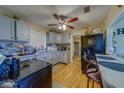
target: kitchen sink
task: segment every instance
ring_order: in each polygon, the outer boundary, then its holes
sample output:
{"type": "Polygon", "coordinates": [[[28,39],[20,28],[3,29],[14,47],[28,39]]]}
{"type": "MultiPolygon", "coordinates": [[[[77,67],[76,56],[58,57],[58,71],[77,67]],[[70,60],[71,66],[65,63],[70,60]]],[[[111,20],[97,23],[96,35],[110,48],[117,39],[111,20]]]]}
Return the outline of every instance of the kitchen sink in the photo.
{"type": "Polygon", "coordinates": [[[124,72],[124,64],[117,63],[113,62],[101,61],[100,60],[99,64],[107,68],[118,71],[123,72],[124,72]]]}

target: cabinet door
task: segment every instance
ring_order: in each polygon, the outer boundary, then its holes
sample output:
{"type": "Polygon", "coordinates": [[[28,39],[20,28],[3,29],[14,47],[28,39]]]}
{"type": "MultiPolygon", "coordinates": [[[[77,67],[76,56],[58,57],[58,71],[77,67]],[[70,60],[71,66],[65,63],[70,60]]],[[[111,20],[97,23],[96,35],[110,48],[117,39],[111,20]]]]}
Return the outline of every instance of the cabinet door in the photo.
{"type": "Polygon", "coordinates": [[[66,51],[63,51],[63,63],[67,63],[65,64],[70,63],[70,52],[66,51]]]}
{"type": "Polygon", "coordinates": [[[67,63],[68,58],[67,53],[68,52],[63,51],[63,62],[66,63],[67,63]]]}
{"type": "Polygon", "coordinates": [[[17,34],[16,39],[18,41],[29,41],[29,28],[26,22],[22,20],[16,22],[16,28],[17,26],[16,31],[16,36],[17,34]]]}
{"type": "Polygon", "coordinates": [[[70,43],[70,33],[68,32],[64,32],[62,35],[62,42],[65,43],[70,43]]]}
{"type": "Polygon", "coordinates": [[[62,43],[62,35],[60,34],[56,34],[56,43],[62,43]]]}
{"type": "Polygon", "coordinates": [[[56,43],[56,34],[53,32],[49,32],[48,35],[48,40],[49,38],[48,43],[56,43]]]}
{"type": "Polygon", "coordinates": [[[14,40],[14,33],[13,35],[14,29],[13,30],[14,26],[13,28],[14,24],[13,22],[15,22],[11,19],[4,16],[0,16],[0,40],[14,40]]]}
{"type": "Polygon", "coordinates": [[[58,58],[58,62],[63,62],[63,52],[61,51],[59,51],[58,58]]]}
{"type": "Polygon", "coordinates": [[[49,68],[45,68],[44,70],[37,72],[34,74],[30,76],[29,76],[25,79],[21,81],[18,81],[17,83],[17,87],[20,88],[52,88],[52,67],[47,67],[49,68]]]}
{"type": "Polygon", "coordinates": [[[38,55],[37,54],[36,58],[42,61],[46,61],[47,59],[45,58],[47,58],[45,53],[42,53],[38,55]]]}
{"type": "Polygon", "coordinates": [[[57,58],[56,60],[57,55],[56,52],[53,52],[52,57],[53,57],[53,61],[52,63],[54,66],[57,62],[57,58]]]}
{"type": "Polygon", "coordinates": [[[60,62],[60,53],[61,52],[57,51],[56,58],[56,63],[60,62]]]}
{"type": "Polygon", "coordinates": [[[32,79],[33,79],[31,75],[30,77],[28,77],[23,80],[17,82],[17,88],[32,88],[32,79]]]}
{"type": "Polygon", "coordinates": [[[52,69],[50,66],[49,68],[45,68],[45,69],[39,72],[32,76],[33,77],[32,80],[32,88],[51,88],[52,86],[52,69]]]}
{"type": "Polygon", "coordinates": [[[51,52],[46,55],[47,59],[47,62],[51,63],[51,65],[53,61],[52,52],[51,52]]]}

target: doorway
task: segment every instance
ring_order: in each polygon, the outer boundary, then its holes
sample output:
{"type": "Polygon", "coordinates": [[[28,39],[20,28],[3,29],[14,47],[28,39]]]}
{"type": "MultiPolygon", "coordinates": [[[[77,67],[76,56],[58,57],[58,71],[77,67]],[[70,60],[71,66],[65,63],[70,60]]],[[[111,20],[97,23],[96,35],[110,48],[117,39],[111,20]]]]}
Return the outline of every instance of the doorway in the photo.
{"type": "Polygon", "coordinates": [[[74,42],[74,57],[79,57],[79,42],[74,42]]]}
{"type": "Polygon", "coordinates": [[[81,48],[80,50],[81,42],[81,36],[79,35],[75,35],[73,38],[73,60],[79,60],[80,59],[80,55],[81,51],[80,53],[81,48]]]}

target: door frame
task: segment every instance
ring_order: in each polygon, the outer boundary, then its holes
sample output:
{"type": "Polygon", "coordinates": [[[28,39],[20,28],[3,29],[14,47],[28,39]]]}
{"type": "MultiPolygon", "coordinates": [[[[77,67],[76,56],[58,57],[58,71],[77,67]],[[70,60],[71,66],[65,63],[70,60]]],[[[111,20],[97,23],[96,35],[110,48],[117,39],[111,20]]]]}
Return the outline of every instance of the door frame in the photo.
{"type": "Polygon", "coordinates": [[[70,58],[71,62],[73,62],[74,52],[74,36],[81,35],[79,36],[83,36],[83,34],[81,33],[77,33],[75,34],[71,34],[71,40],[70,38],[71,43],[70,48],[70,56],[71,60],[70,58]]]}
{"type": "Polygon", "coordinates": [[[74,40],[74,57],[76,57],[80,56],[80,42],[78,41],[75,42],[74,40]],[[75,50],[76,50],[76,46],[78,49],[78,55],[75,50]]]}

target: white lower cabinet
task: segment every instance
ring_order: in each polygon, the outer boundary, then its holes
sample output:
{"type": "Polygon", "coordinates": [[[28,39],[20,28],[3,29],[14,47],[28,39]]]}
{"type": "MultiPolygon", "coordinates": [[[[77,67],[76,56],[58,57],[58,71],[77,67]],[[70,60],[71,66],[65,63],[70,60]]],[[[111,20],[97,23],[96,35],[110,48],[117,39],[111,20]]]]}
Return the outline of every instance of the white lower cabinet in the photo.
{"type": "Polygon", "coordinates": [[[46,54],[47,53],[41,53],[37,55],[36,54],[36,58],[40,60],[45,61],[47,60],[46,57],[47,59],[46,54]]]}
{"type": "Polygon", "coordinates": [[[56,51],[54,52],[52,52],[53,64],[59,63],[58,62],[57,57],[58,55],[56,51]]]}
{"type": "Polygon", "coordinates": [[[63,51],[63,62],[65,63],[69,63],[70,61],[70,52],[68,51],[63,51]]]}
{"type": "Polygon", "coordinates": [[[52,53],[50,52],[45,52],[43,53],[39,53],[36,57],[37,59],[48,62],[52,64],[53,60],[52,57],[52,53]]]}
{"type": "Polygon", "coordinates": [[[35,55],[25,55],[23,56],[18,56],[17,58],[21,59],[19,60],[22,61],[23,61],[35,58],[35,55]]]}
{"type": "Polygon", "coordinates": [[[53,62],[52,53],[50,52],[49,51],[46,55],[46,61],[52,64],[53,62]]]}
{"type": "Polygon", "coordinates": [[[58,64],[56,63],[60,62],[68,64],[70,61],[70,52],[66,51],[51,51],[49,52],[41,53],[35,57],[37,58],[37,59],[51,63],[53,65],[58,64]]]}
{"type": "Polygon", "coordinates": [[[58,60],[59,62],[63,62],[63,52],[61,51],[59,51],[58,60]]]}
{"type": "Polygon", "coordinates": [[[58,50],[56,57],[56,62],[61,62],[60,59],[60,52],[58,50]]]}

